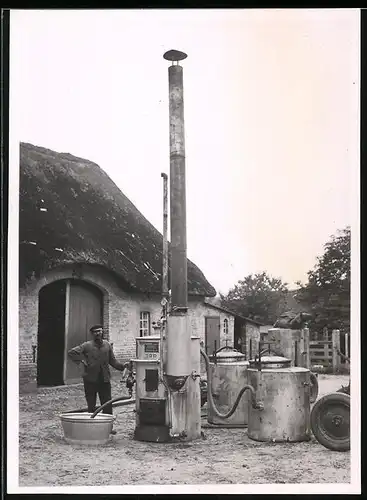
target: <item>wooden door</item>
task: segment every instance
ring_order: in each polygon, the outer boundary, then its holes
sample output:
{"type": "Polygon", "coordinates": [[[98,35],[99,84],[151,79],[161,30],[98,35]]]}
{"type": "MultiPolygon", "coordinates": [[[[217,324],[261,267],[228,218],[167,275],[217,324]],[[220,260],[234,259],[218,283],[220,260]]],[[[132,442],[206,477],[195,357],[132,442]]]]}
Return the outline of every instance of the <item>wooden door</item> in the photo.
{"type": "Polygon", "coordinates": [[[215,349],[219,350],[220,346],[220,316],[216,317],[205,317],[205,345],[206,351],[208,355],[212,355],[215,349]]]}
{"type": "Polygon", "coordinates": [[[72,348],[90,339],[89,328],[95,324],[102,324],[103,295],[99,289],[85,282],[73,280],[68,282],[66,292],[66,329],[65,376],[64,375],[65,383],[75,383],[81,381],[82,367],[68,358],[67,351],[72,348]]]}

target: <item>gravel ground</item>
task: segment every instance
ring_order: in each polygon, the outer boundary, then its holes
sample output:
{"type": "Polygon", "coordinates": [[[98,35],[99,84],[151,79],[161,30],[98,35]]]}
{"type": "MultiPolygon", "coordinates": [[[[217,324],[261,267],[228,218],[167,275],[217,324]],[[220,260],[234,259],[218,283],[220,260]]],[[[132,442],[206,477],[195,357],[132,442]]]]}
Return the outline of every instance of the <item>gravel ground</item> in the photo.
{"type": "MultiPolygon", "coordinates": [[[[277,444],[256,442],[248,439],[246,429],[204,429],[204,438],[192,442],[163,444],[140,442],[132,440],[135,423],[134,405],[114,408],[114,412],[117,417],[114,427],[117,432],[106,445],[95,447],[76,446],[65,443],[59,417],[62,412],[84,407],[85,403],[82,385],[40,389],[37,393],[20,395],[19,434],[19,486],[95,486],[202,484],[329,483],[350,483],[350,454],[330,451],[319,444],[313,437],[310,442],[277,444]]],[[[348,384],[349,376],[319,375],[320,396],[348,384]]],[[[121,395],[121,384],[113,381],[113,396],[121,395]]],[[[202,422],[206,423],[204,406],[202,410],[202,422]]]]}

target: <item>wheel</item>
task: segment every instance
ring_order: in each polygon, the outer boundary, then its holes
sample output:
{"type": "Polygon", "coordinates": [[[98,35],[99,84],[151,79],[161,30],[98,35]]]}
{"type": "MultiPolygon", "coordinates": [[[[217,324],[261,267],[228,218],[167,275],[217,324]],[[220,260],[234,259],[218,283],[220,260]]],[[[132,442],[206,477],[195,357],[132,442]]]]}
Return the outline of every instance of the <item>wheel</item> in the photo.
{"type": "Polygon", "coordinates": [[[311,385],[310,390],[310,403],[314,403],[316,400],[318,395],[319,389],[318,383],[318,379],[314,373],[310,372],[310,381],[311,385]]]}
{"type": "Polygon", "coordinates": [[[325,395],[316,402],[311,412],[311,428],[314,435],[318,442],[330,450],[339,451],[346,451],[350,450],[350,395],[338,392],[325,395]]]}

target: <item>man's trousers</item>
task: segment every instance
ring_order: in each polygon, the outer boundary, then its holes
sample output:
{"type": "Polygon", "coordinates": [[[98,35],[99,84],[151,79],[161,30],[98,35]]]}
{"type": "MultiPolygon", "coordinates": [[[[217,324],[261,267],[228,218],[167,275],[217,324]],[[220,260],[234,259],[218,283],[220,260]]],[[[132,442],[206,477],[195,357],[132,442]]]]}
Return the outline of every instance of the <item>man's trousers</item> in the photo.
{"type": "MultiPolygon", "coordinates": [[[[89,413],[93,413],[95,411],[96,407],[97,393],[99,398],[101,405],[108,401],[112,399],[111,392],[111,383],[100,380],[96,382],[92,382],[84,380],[84,386],[85,396],[87,403],[89,413]]],[[[109,414],[113,414],[112,408],[112,404],[108,404],[102,411],[102,413],[109,414]]]]}

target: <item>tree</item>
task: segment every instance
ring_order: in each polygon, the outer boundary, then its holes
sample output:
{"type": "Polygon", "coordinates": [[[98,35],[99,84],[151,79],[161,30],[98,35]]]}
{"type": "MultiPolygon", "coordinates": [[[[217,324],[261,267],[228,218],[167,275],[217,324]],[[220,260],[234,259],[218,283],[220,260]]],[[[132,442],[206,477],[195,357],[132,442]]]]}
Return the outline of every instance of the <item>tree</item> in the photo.
{"type": "Polygon", "coordinates": [[[308,282],[304,285],[298,281],[297,285],[301,288],[297,291],[297,299],[303,304],[307,305],[315,317],[310,323],[310,327],[320,331],[325,327],[333,329],[338,329],[342,332],[349,331],[350,327],[350,229],[349,226],[344,229],[337,232],[324,246],[324,254],[318,257],[315,267],[307,273],[308,277],[308,282]]]}
{"type": "Polygon", "coordinates": [[[221,295],[222,304],[241,315],[268,324],[273,324],[276,319],[280,301],[284,300],[288,291],[287,284],[282,282],[281,278],[274,278],[270,276],[265,272],[254,274],[250,274],[243,279],[238,281],[236,285],[229,291],[227,295],[221,295]]]}

